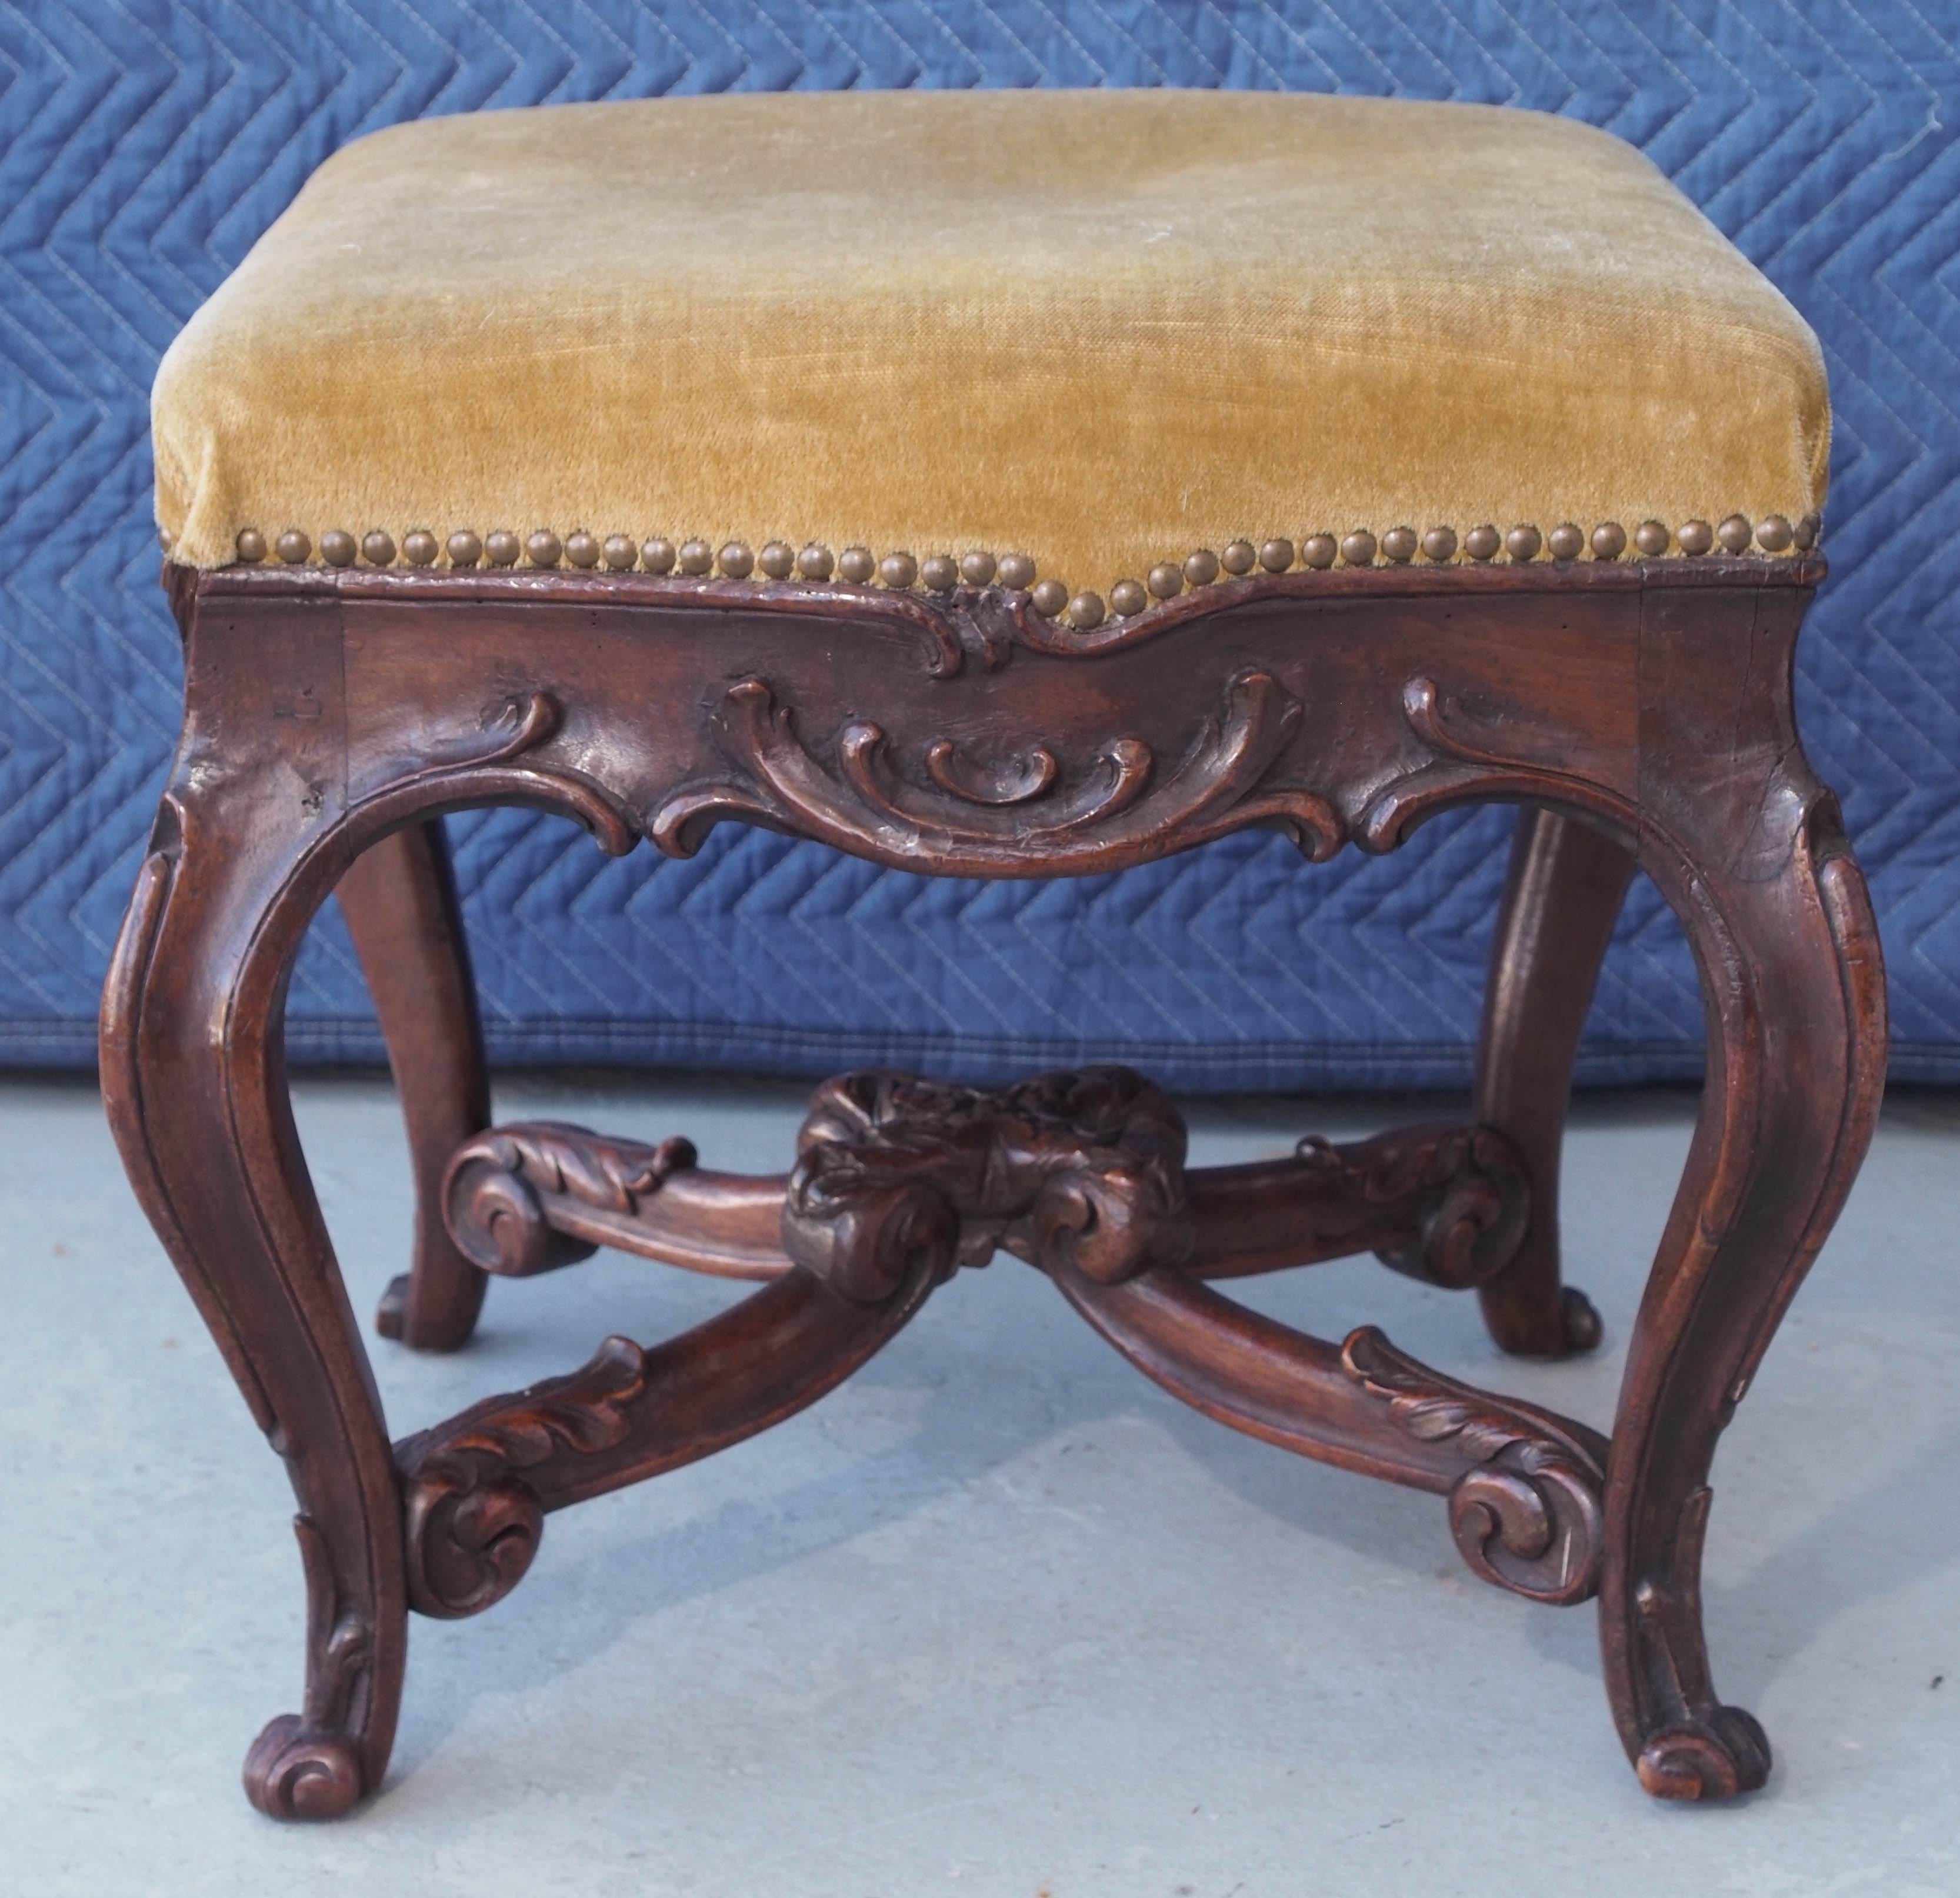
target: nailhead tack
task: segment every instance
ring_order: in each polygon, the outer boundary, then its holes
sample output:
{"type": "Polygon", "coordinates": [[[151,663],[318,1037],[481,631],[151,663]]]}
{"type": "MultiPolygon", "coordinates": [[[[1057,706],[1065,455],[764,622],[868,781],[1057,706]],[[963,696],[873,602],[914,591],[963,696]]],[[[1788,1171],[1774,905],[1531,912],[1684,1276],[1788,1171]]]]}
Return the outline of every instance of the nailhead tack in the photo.
{"type": "MultiPolygon", "coordinates": [[[[1739,512],[1714,526],[1694,518],[1672,529],[1656,519],[1643,520],[1631,534],[1617,521],[1599,522],[1589,532],[1564,521],[1546,533],[1526,523],[1504,532],[1484,523],[1459,536],[1452,526],[1394,526],[1379,536],[1361,527],[1340,536],[1316,531],[1297,544],[1284,536],[1231,541],[1219,553],[1202,548],[1150,566],[1143,582],[1127,577],[1112,583],[1107,594],[1071,592],[1059,578],[1039,579],[1036,558],[1018,552],[998,557],[982,548],[918,559],[902,549],[880,558],[861,542],[834,556],[828,545],[770,539],[756,552],[738,539],[716,548],[696,537],[676,545],[659,535],[639,542],[624,533],[600,539],[581,528],[561,541],[552,529],[539,528],[523,538],[501,528],[482,538],[465,528],[442,540],[424,527],[409,531],[400,542],[400,558],[415,568],[432,567],[445,552],[451,567],[468,570],[482,560],[507,569],[527,558],[533,567],[551,569],[562,559],[577,569],[666,574],[822,583],[832,578],[903,592],[918,583],[934,593],[994,586],[1026,594],[1036,612],[1089,631],[1112,612],[1127,618],[1221,578],[1309,570],[1408,564],[1419,555],[1438,565],[1466,558],[1484,564],[1504,552],[1514,564],[1530,563],[1543,552],[1558,561],[1619,559],[1631,545],[1641,556],[1658,559],[1672,547],[1691,559],[1720,548],[1730,555],[1811,549],[1821,534],[1820,517],[1768,515],[1755,523],[1739,512]]],[[[330,567],[393,565],[397,543],[378,526],[359,539],[338,528],[322,533],[318,557],[330,567]]],[[[313,545],[304,529],[289,527],[270,546],[259,529],[240,529],[234,543],[238,561],[257,564],[272,553],[288,566],[310,560],[313,545]]],[[[160,529],[159,541],[167,553],[173,542],[160,529]]]]}

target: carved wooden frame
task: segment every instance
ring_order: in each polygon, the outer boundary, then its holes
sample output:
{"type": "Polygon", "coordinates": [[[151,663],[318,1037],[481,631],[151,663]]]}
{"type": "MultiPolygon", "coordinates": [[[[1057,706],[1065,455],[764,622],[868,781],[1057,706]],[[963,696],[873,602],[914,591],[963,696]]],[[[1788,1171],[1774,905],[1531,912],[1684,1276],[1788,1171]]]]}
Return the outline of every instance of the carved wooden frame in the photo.
{"type": "Polygon", "coordinates": [[[1624,1744],[1652,1792],[1720,1798],[1763,1783],[1769,1753],[1755,1721],[1715,1694],[1700,1623],[1699,1571],[1714,1444],[1840,1207],[1867,1143],[1882,1082],[1885,1009],[1877,934],[1834,803],[1803,759],[1790,703],[1793,642],[1822,562],[1812,556],[1379,568],[1226,581],[1084,634],[1053,625],[998,587],[929,596],[859,587],[525,571],[170,571],[187,653],[185,727],[103,998],[102,1073],[113,1129],[136,1189],[295,1486],[310,1615],[304,1707],[266,1728],[245,1769],[253,1802],[280,1817],[335,1815],[381,1783],[399,1704],[408,1610],[470,1613],[506,1593],[532,1559],[544,1512],[718,1449],[813,1401],[892,1336],[948,1270],[1004,1245],[1032,1260],[1093,1324],[1163,1386],[1226,1423],[1306,1454],[1447,1493],[1459,1546],[1487,1578],[1547,1601],[1599,1594],[1605,1683],[1624,1744]],[[653,1148],[547,1126],[488,1130],[488,1094],[465,946],[434,817],[504,802],[570,813],[615,853],[642,838],[682,854],[724,817],[769,825],[887,863],[940,873],[1029,877],[1119,869],[1257,824],[1286,831],[1309,858],[1392,848],[1436,811],[1488,800],[1523,806],[1493,959],[1474,1121],[1252,1168],[1185,1173],[1176,1114],[1140,1076],[1090,1073],[985,1097],[872,1075],[822,1092],[788,1179],[706,1175],[683,1141],[653,1148]],[[1600,957],[1635,865],[1656,882],[1693,942],[1707,1001],[1710,1073],[1691,1152],[1636,1324],[1613,1437],[1430,1372],[1364,1327],[1339,1346],[1297,1336],[1225,1299],[1208,1282],[1372,1248],[1439,1283],[1477,1286],[1493,1334],[1508,1350],[1548,1355],[1596,1341],[1591,1308],[1559,1282],[1557,1155],[1572,1061],[1600,957]],[[466,1339],[489,1271],[542,1270],[605,1244],[767,1283],[705,1327],[653,1350],[614,1339],[585,1368],[392,1445],[292,1124],[282,1053],[286,981],[308,919],[337,885],[371,978],[401,1088],[419,1186],[415,1267],[383,1305],[382,1331],[421,1347],[466,1339]]]}

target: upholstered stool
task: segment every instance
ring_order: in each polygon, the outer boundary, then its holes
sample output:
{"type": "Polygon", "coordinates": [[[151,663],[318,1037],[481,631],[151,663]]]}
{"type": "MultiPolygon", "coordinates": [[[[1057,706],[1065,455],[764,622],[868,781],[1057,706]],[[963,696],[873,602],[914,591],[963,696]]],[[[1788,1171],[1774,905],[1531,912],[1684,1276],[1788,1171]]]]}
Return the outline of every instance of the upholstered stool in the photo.
{"type": "Polygon", "coordinates": [[[103,1002],[103,1086],[131,1178],[297,1489],[310,1619],[304,1700],[251,1749],[247,1789],[275,1815],[337,1814],[382,1782],[398,1712],[408,1613],[473,1614],[522,1578],[549,1512],[721,1449],[814,1401],[878,1350],[955,1268],[1015,1253],[1149,1376],[1214,1418],[1287,1449],[1442,1494],[1462,1555],[1485,1580],[1549,1604],[1600,1598],[1605,1682],[1625,1749],[1656,1795],[1723,1797],[1764,1782],[1767,1743],[1711,1681],[1698,1594],[1713,1449],[1860,1163],[1882,1082],[1881,959],[1860,875],[1792,721],[1793,644],[1815,585],[1829,412],[1817,345],[1793,310],[1640,155],[1573,122],[1504,110],[1269,96],[1115,93],[762,97],[558,108],[437,119],[363,139],[329,161],[170,351],[154,394],[159,515],[186,657],[185,727],[103,1002]],[[495,1128],[441,813],[507,802],[573,815],[608,849],[687,854],[730,818],[928,873],[1036,878],[1121,869],[1257,825],[1284,831],[1309,860],[1392,849],[1435,812],[1493,799],[1522,806],[1493,960],[1473,1120],[1220,1171],[1188,1171],[1176,1111],[1128,1070],[1046,1076],[998,1093],[867,1072],[822,1087],[786,1177],[708,1172],[683,1140],[648,1146],[549,1124],[495,1128]],[[1654,879],[1693,940],[1708,1001],[1709,1079],[1691,1157],[1637,1319],[1612,1435],[1431,1372],[1364,1327],[1338,1345],[1296,1334],[1220,1295],[1217,1282],[1368,1250],[1436,1285],[1476,1289],[1497,1340],[1532,1356],[1589,1348],[1599,1321],[1559,1276],[1558,1143],[1576,1044],[1615,914],[1635,866],[1654,879]],[[287,976],[310,917],[337,886],[374,992],[406,1113],[421,1198],[412,1272],[390,1292],[381,1330],[426,1349],[465,1341],[491,1274],[545,1271],[607,1246],[760,1286],[698,1331],[650,1348],[613,1337],[585,1367],[391,1445],[292,1124],[281,1049],[287,976]]]}

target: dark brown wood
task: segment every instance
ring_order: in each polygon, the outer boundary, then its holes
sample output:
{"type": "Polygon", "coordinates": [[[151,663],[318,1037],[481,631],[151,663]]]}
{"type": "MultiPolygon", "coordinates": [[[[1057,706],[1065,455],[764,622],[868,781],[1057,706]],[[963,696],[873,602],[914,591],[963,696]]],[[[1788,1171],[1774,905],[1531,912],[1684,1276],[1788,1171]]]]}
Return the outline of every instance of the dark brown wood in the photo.
{"type": "Polygon", "coordinates": [[[444,1222],[441,1184],[451,1154],[490,1120],[489,1085],[476,989],[445,834],[440,820],[409,826],[378,839],[350,865],[336,890],[380,1023],[405,1121],[417,1191],[412,1270],[387,1287],[377,1321],[382,1334],[420,1350],[454,1350],[469,1339],[481,1308],[486,1278],[450,1241],[444,1222]]]}
{"type": "Polygon", "coordinates": [[[450,1162],[443,1191],[448,1226],[456,1247],[484,1271],[520,1277],[576,1263],[603,1245],[712,1276],[762,1281],[781,1276],[791,1263],[781,1248],[781,1216],[788,1175],[753,1178],[698,1169],[692,1143],[674,1139],[654,1147],[562,1124],[537,1122],[504,1126],[463,1143],[450,1162]]]}
{"type": "Polygon", "coordinates": [[[503,1598],[528,1569],[541,1534],[543,1513],[695,1461],[767,1428],[816,1401],[867,1360],[913,1315],[947,1270],[947,1260],[919,1251],[881,1297],[866,1297],[861,1273],[847,1288],[800,1267],[682,1337],[651,1350],[615,1337],[583,1370],[511,1397],[495,1397],[396,1447],[406,1491],[409,1594],[418,1611],[448,1619],[475,1613],[503,1598]]]}
{"type": "Polygon", "coordinates": [[[1527,806],[1520,809],[1491,961],[1478,1054],[1473,1113],[1480,1123],[1502,1130],[1521,1154],[1535,1196],[1521,1243],[1511,1263],[1479,1288],[1484,1318],[1495,1341],[1507,1351],[1549,1357],[1592,1349],[1600,1340],[1600,1319],[1583,1292],[1561,1285],[1558,1196],[1561,1148],[1573,1068],[1599,968],[1635,866],[1634,854],[1618,839],[1545,807],[1527,806]]]}
{"type": "MultiPolygon", "coordinates": [[[[896,1331],[945,1272],[1004,1243],[1034,1257],[1087,1318],[1161,1384],[1227,1423],[1305,1453],[1446,1493],[1459,1547],[1489,1579],[1551,1601],[1599,1591],[1606,1684],[1628,1755],[1656,1794],[1720,1797],[1761,1782],[1768,1759],[1759,1728],[1714,1693],[1700,1625],[1699,1563],[1714,1443],[1841,1204],[1868,1140],[1883,1071],[1883,978],[1868,902],[1831,802],[1805,765],[1791,714],[1791,650],[1821,563],[1809,557],[1392,567],[1220,582],[1087,634],[1052,625],[999,587],[928,596],[867,587],[576,574],[237,569],[173,582],[187,645],[186,729],[104,998],[102,1070],[112,1124],[137,1190],[296,1486],[310,1613],[303,1710],[272,1723],[247,1764],[253,1798],[284,1817],[338,1813],[380,1782],[399,1697],[406,1607],[467,1613],[506,1591],[532,1558],[544,1512],[732,1443],[818,1397],[896,1331]],[[615,1340],[582,1372],[477,1407],[392,1449],[292,1127],[280,1051],[285,981],[308,917],[367,851],[460,808],[514,802],[572,815],[616,853],[643,837],[680,854],[728,816],[820,838],[874,860],[932,873],[1033,876],[1119,870],[1252,825],[1279,828],[1309,857],[1393,848],[1433,812],[1491,800],[1531,806],[1500,933],[1475,1124],[1187,1178],[1176,1117],[1139,1078],[1071,1077],[992,1097],[859,1076],[826,1091],[788,1181],[705,1174],[691,1152],[535,1127],[479,1133],[474,1108],[443,1179],[418,1162],[423,1203],[442,1206],[466,1267],[429,1269],[429,1322],[456,1331],[463,1271],[542,1270],[599,1242],[768,1284],[700,1331],[651,1350],[615,1340]],[[1631,860],[1651,875],[1694,941],[1710,1009],[1710,1075],[1692,1154],[1634,1330],[1612,1447],[1581,1426],[1440,1377],[1364,1327],[1337,1348],[1257,1318],[1202,1283],[1372,1246],[1437,1283],[1481,1286],[1499,1340],[1526,1351],[1586,1342],[1559,1288],[1554,1229],[1558,1130],[1585,1003],[1631,860]]],[[[416,969],[390,1008],[412,1014],[415,984],[462,981],[460,939],[418,926],[416,969]]],[[[426,1070],[467,1087],[471,1046],[451,1012],[426,1070]]]]}
{"type": "MultiPolygon", "coordinates": [[[[1201,1280],[1236,1278],[1373,1252],[1397,1270],[1450,1289],[1487,1283],[1508,1267],[1526,1224],[1532,1194],[1521,1159],[1501,1133],[1476,1126],[1421,1126],[1339,1146],[1309,1136],[1290,1158],[1185,1175],[1183,1270],[1201,1280]]],[[[741,1176],[699,1169],[692,1143],[676,1138],[653,1146],[561,1123],[527,1122],[504,1125],[467,1141],[453,1156],[442,1193],[454,1246],[484,1272],[525,1277],[582,1261],[601,1245],[714,1276],[767,1280],[790,1269],[781,1225],[791,1175],[741,1176]]],[[[958,1120],[921,1138],[921,1153],[942,1161],[972,1250],[978,1263],[996,1243],[1034,1257],[1032,1245],[984,1203],[1020,1177],[1038,1176],[1041,1159],[1013,1141],[1026,1121],[1014,1098],[895,1077],[922,1106],[952,1102],[958,1120]],[[1004,1131],[1004,1165],[997,1177],[982,1165],[1004,1131]]],[[[829,1089],[873,1093],[879,1076],[840,1077],[829,1089]]]]}

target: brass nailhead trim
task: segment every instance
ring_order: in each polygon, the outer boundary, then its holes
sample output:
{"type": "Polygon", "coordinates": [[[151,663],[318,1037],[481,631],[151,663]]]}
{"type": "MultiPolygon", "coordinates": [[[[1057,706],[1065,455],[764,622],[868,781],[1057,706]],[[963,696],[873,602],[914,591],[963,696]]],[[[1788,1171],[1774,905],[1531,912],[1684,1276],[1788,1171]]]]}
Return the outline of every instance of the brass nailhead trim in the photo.
{"type": "MultiPolygon", "coordinates": [[[[1287,537],[1233,540],[1217,552],[1203,548],[1151,566],[1144,580],[1122,577],[1102,594],[1071,591],[1061,578],[1039,577],[1033,556],[976,548],[919,558],[902,549],[880,557],[859,543],[834,556],[828,545],[770,539],[757,552],[737,539],[716,548],[704,540],[610,535],[602,542],[585,529],[574,529],[562,542],[551,529],[537,528],[521,540],[513,530],[455,530],[443,542],[425,527],[409,531],[400,542],[400,558],[415,567],[431,567],[445,553],[452,567],[469,569],[485,559],[494,567],[555,567],[562,558],[577,569],[669,574],[827,582],[834,573],[845,583],[905,591],[918,584],[935,593],[994,585],[1026,594],[1033,611],[1090,631],[1112,613],[1126,618],[1224,577],[1346,566],[1407,565],[1420,555],[1438,565],[1463,557],[1487,564],[1503,552],[1515,564],[1530,563],[1544,552],[1556,561],[1620,559],[1631,545],[1642,557],[1661,558],[1672,547],[1691,559],[1720,548],[1739,555],[1755,545],[1769,555],[1815,546],[1822,526],[1814,512],[1794,522],[1774,513],[1757,522],[1734,513],[1715,526],[1695,518],[1674,528],[1650,518],[1629,532],[1618,521],[1601,522],[1588,532],[1569,520],[1545,532],[1525,523],[1503,531],[1486,522],[1459,536],[1452,526],[1398,524],[1377,536],[1368,529],[1314,533],[1296,544],[1287,537]]],[[[361,538],[337,528],[321,535],[318,556],[328,566],[393,565],[397,543],[378,526],[361,538]]],[[[289,566],[308,562],[313,545],[304,530],[289,526],[269,546],[262,530],[241,529],[234,542],[239,561],[256,564],[272,553],[289,566]]],[[[159,533],[167,553],[172,538],[159,533]]]]}

